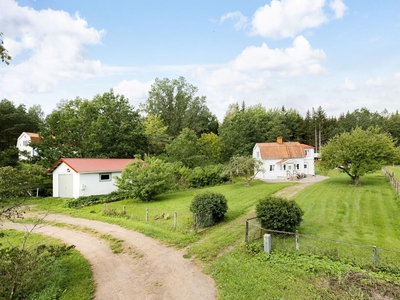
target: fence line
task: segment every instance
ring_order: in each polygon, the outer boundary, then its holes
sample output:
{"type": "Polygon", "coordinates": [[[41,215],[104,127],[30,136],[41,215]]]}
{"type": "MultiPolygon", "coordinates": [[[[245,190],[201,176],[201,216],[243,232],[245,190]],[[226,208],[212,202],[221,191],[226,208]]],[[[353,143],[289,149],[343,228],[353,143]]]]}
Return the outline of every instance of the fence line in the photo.
{"type": "Polygon", "coordinates": [[[394,178],[394,172],[391,173],[389,172],[384,168],[382,170],[386,177],[392,185],[393,186],[395,190],[398,195],[400,194],[400,182],[394,178]]]}
{"type": "Polygon", "coordinates": [[[179,212],[175,211],[163,210],[153,208],[139,207],[131,207],[128,209],[124,204],[120,210],[117,205],[110,205],[110,203],[104,203],[104,206],[102,212],[104,215],[118,217],[123,217],[135,221],[144,222],[169,230],[178,230],[182,232],[189,232],[193,230],[193,215],[190,213],[179,212]]]}
{"type": "Polygon", "coordinates": [[[272,250],[297,251],[305,253],[332,257],[341,260],[345,260],[351,263],[355,263],[361,266],[375,268],[388,268],[400,272],[400,252],[379,247],[342,241],[301,234],[298,231],[294,232],[288,232],[266,229],[262,227],[256,218],[246,219],[246,227],[245,242],[254,242],[260,240],[267,233],[272,236],[272,250]]]}

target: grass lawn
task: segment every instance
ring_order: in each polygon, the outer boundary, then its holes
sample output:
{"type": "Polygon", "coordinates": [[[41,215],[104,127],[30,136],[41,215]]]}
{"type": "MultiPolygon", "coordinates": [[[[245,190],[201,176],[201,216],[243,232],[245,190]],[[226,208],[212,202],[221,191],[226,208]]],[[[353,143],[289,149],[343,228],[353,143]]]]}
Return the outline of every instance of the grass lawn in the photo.
{"type": "MultiPolygon", "coordinates": [[[[381,275],[371,274],[351,264],[335,261],[310,254],[286,254],[277,250],[270,255],[260,252],[260,244],[243,245],[245,229],[245,219],[254,215],[254,206],[260,198],[273,193],[285,187],[297,183],[267,183],[255,181],[251,187],[246,187],[244,183],[170,193],[158,196],[153,202],[145,203],[132,200],[126,200],[108,204],[108,208],[120,212],[125,204],[127,217],[102,215],[103,205],[72,209],[63,207],[63,200],[52,199],[32,200],[38,210],[48,210],[80,217],[100,220],[121,225],[141,232],[177,247],[186,247],[188,255],[204,261],[205,270],[213,276],[216,282],[220,299],[367,299],[368,291],[381,286],[381,290],[387,290],[387,295],[400,294],[400,290],[393,288],[392,282],[400,283],[400,274],[381,275]],[[191,226],[189,206],[195,194],[207,190],[223,193],[228,200],[228,211],[225,221],[209,229],[196,233],[186,229],[191,226]],[[153,217],[147,224],[144,218],[146,208],[155,215],[178,213],[178,224],[183,221],[174,232],[171,227],[171,221],[155,221],[153,217]]],[[[400,249],[400,230],[399,226],[400,202],[393,189],[380,172],[361,177],[359,187],[351,186],[349,176],[331,170],[328,180],[312,185],[295,196],[295,200],[305,212],[299,232],[303,234],[352,243],[370,245],[396,250],[400,249]]],[[[301,239],[302,248],[305,239],[301,239]]]]}

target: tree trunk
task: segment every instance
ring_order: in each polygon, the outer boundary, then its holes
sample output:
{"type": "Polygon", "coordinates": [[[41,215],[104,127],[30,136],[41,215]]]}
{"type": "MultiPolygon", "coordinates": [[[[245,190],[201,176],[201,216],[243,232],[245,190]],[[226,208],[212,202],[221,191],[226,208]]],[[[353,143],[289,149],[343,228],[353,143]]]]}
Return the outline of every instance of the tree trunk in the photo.
{"type": "Polygon", "coordinates": [[[352,176],[353,185],[358,185],[359,181],[359,176],[352,176]]]}

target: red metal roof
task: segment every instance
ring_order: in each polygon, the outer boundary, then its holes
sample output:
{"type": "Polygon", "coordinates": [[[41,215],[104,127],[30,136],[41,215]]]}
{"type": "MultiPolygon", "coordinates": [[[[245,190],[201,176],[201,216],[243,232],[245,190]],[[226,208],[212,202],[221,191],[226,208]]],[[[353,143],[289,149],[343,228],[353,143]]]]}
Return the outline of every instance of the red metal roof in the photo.
{"type": "Polygon", "coordinates": [[[92,173],[101,172],[122,171],[128,163],[136,161],[136,159],[118,159],[96,158],[60,158],[56,163],[51,166],[47,172],[47,174],[51,174],[60,164],[64,162],[67,165],[73,170],[78,173],[92,173]]]}

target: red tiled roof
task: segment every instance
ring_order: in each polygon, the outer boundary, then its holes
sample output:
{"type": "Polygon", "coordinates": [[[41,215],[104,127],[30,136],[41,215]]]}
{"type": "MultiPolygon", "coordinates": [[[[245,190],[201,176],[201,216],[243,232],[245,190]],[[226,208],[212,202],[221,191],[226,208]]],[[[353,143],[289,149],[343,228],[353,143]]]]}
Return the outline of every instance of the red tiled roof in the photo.
{"type": "Polygon", "coordinates": [[[284,159],[297,158],[301,158],[305,157],[305,153],[303,145],[297,142],[284,142],[282,143],[275,142],[271,143],[257,143],[260,150],[260,154],[262,159],[284,159]]]}
{"type": "Polygon", "coordinates": [[[83,172],[94,173],[99,172],[122,171],[127,164],[136,161],[136,159],[116,159],[94,158],[60,158],[47,172],[47,174],[50,174],[63,162],[76,172],[79,173],[83,172]]]}

